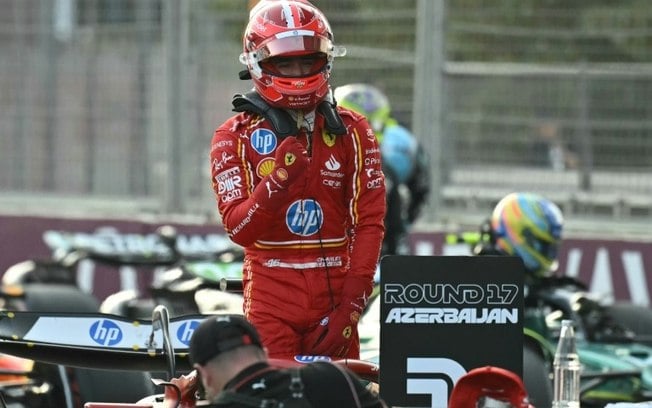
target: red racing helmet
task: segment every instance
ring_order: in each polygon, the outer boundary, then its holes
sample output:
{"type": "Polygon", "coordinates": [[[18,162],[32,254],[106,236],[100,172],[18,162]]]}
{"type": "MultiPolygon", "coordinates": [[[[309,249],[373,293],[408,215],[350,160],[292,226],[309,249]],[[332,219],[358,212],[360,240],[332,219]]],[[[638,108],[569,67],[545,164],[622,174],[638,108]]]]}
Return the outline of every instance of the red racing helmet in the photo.
{"type": "Polygon", "coordinates": [[[249,21],[243,37],[243,52],[240,56],[240,62],[247,66],[248,75],[241,76],[244,80],[249,77],[253,80],[256,91],[272,106],[289,109],[311,110],[330,92],[329,79],[334,56],[343,56],[346,52],[343,47],[334,46],[332,32],[329,24],[322,12],[306,0],[261,0],[250,12],[249,21]],[[314,62],[308,74],[298,77],[285,76],[275,70],[270,62],[276,57],[310,56],[314,62]]]}
{"type": "Polygon", "coordinates": [[[457,381],[451,393],[448,408],[535,408],[528,402],[528,396],[521,378],[511,371],[495,366],[486,366],[471,370],[457,381]]]}

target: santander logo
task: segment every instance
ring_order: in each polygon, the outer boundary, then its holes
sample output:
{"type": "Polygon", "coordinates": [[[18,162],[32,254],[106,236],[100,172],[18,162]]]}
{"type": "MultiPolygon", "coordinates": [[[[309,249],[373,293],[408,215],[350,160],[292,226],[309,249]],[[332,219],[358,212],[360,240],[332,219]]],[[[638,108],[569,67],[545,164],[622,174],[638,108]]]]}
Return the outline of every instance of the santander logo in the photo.
{"type": "Polygon", "coordinates": [[[328,170],[332,171],[336,171],[340,169],[341,165],[332,154],[331,154],[330,158],[325,162],[325,165],[328,170]]]}

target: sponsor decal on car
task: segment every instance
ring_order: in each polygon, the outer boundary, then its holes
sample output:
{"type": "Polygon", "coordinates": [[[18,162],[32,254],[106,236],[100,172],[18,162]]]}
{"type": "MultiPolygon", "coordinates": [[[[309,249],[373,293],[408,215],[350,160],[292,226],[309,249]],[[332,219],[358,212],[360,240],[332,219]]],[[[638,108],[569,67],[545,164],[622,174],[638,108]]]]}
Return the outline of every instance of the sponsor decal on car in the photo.
{"type": "Polygon", "coordinates": [[[315,362],[320,361],[324,361],[328,362],[333,360],[328,356],[314,355],[296,355],[295,357],[294,355],[294,360],[300,363],[304,363],[306,364],[315,362]]]}
{"type": "Polygon", "coordinates": [[[91,339],[97,343],[104,346],[113,346],[119,344],[123,337],[122,331],[117,324],[109,320],[102,319],[97,321],[91,325],[89,332],[91,339]]]}
{"type": "Polygon", "coordinates": [[[200,322],[197,319],[192,321],[184,322],[180,324],[178,329],[176,331],[176,339],[184,345],[189,346],[191,338],[196,328],[199,326],[200,322]]]}

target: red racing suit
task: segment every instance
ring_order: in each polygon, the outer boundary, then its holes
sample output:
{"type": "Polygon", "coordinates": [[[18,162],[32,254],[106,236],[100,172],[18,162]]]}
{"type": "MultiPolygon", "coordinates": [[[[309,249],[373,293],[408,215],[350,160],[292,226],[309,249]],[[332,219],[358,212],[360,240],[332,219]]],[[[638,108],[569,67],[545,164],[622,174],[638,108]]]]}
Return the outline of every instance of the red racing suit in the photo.
{"type": "MultiPolygon", "coordinates": [[[[364,117],[338,106],[337,111],[346,129],[345,134],[334,134],[326,130],[324,117],[318,111],[315,115],[313,132],[301,129],[296,136],[309,152],[310,160],[305,175],[281,192],[268,191],[283,202],[278,210],[268,211],[252,195],[254,188],[273,170],[275,149],[281,142],[269,120],[255,113],[243,112],[231,117],[215,131],[210,152],[212,182],[223,224],[232,241],[245,248],[243,277],[244,291],[244,315],[257,328],[271,358],[287,358],[310,353],[301,340],[340,302],[355,301],[364,305],[372,289],[374,272],[378,261],[384,232],[385,188],[379,149],[375,135],[364,117]]],[[[359,340],[356,329],[347,357],[359,359],[359,340]]]]}

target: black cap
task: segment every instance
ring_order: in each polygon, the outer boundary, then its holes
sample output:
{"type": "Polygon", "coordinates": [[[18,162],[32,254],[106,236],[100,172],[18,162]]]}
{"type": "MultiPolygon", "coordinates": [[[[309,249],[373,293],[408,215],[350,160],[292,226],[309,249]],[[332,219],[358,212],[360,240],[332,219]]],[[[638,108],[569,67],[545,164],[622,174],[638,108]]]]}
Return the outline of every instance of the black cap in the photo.
{"type": "Polygon", "coordinates": [[[247,321],[242,315],[218,315],[209,317],[205,320],[195,329],[190,341],[190,345],[189,354],[191,362],[203,365],[208,361],[223,352],[247,345],[254,345],[262,348],[262,344],[259,336],[253,325],[247,321]]]}

